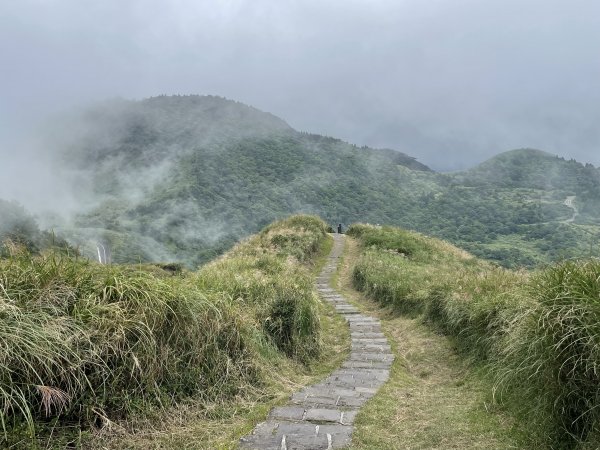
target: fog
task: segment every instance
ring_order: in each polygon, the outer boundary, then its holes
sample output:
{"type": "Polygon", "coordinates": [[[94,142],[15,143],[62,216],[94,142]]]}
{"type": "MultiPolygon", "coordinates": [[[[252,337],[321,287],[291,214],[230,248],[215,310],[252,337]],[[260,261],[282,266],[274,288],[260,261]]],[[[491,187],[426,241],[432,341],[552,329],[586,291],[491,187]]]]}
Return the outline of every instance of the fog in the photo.
{"type": "Polygon", "coordinates": [[[354,144],[398,149],[441,171],[467,168],[499,152],[518,147],[536,148],[600,166],[600,90],[597,83],[600,78],[600,3],[591,1],[530,0],[378,1],[230,1],[214,2],[191,0],[164,2],[155,0],[84,2],[73,0],[23,0],[0,4],[0,51],[3,67],[0,73],[0,155],[2,159],[0,196],[35,204],[36,183],[48,184],[43,142],[34,142],[33,131],[48,117],[93,102],[117,97],[142,98],[160,94],[215,94],[238,100],[279,116],[296,129],[338,137],[354,144]]]}

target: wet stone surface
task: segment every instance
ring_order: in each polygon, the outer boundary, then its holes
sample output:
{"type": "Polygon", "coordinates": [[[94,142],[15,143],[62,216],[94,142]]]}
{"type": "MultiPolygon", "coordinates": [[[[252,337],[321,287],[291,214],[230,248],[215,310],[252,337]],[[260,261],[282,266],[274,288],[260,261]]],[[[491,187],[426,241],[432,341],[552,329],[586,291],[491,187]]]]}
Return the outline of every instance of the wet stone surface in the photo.
{"type": "Polygon", "coordinates": [[[337,312],[343,316],[349,324],[352,342],[351,354],[341,367],[321,382],[303,389],[293,394],[287,405],[274,408],[270,413],[266,421],[258,425],[251,435],[241,438],[239,445],[241,449],[272,450],[305,450],[334,449],[346,447],[350,444],[354,419],[360,407],[377,392],[389,377],[389,370],[393,361],[393,354],[377,319],[361,314],[359,310],[350,304],[334,289],[329,286],[330,277],[335,273],[344,245],[344,235],[334,234],[334,246],[327,262],[317,280],[317,290],[322,299],[333,304],[337,312]]]}

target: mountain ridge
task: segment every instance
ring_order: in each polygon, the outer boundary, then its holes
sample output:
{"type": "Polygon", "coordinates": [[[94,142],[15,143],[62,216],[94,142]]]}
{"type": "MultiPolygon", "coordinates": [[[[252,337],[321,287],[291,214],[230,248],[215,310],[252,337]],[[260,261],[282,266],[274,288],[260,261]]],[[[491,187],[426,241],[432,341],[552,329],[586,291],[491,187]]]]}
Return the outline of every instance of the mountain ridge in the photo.
{"type": "Polygon", "coordinates": [[[96,105],[85,113],[80,113],[64,127],[56,153],[60,169],[78,173],[72,187],[82,206],[70,225],[54,224],[58,231],[89,255],[99,241],[110,244],[115,262],[173,260],[196,266],[224,251],[241,237],[251,234],[269,223],[293,213],[319,214],[331,224],[361,222],[392,224],[442,237],[479,255],[507,265],[533,265],[580,254],[589,247],[585,232],[596,232],[600,215],[598,171],[592,166],[564,160],[539,151],[517,150],[503,153],[467,171],[448,174],[435,172],[409,155],[389,149],[361,147],[333,138],[294,130],[284,120],[241,103],[214,96],[163,96],[137,101],[121,100],[96,105]],[[572,196],[581,214],[568,227],[563,223],[573,212],[564,203],[567,196],[572,196]],[[549,185],[547,167],[534,170],[541,162],[557,173],[549,185]]]}

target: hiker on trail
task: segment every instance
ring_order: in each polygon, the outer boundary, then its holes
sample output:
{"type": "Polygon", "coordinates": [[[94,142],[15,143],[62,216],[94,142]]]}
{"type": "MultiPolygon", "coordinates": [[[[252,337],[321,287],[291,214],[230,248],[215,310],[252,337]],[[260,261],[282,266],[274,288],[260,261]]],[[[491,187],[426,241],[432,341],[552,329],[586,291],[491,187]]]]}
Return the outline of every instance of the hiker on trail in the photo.
{"type": "Polygon", "coordinates": [[[340,224],[342,223],[338,224],[337,230],[338,234],[341,234],[342,232],[342,224],[340,224]]]}

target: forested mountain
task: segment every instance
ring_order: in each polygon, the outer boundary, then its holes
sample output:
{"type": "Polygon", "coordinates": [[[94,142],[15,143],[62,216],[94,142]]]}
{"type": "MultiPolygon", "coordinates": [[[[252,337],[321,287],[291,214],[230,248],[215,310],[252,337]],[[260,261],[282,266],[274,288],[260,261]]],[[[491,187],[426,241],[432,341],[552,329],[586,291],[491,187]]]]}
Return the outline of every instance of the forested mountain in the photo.
{"type": "Polygon", "coordinates": [[[84,251],[92,252],[96,241],[110,245],[114,261],[175,260],[194,266],[218,254],[242,237],[281,217],[298,212],[317,213],[332,224],[362,222],[394,224],[446,238],[478,254],[511,265],[531,265],[557,258],[585,254],[598,229],[598,169],[533,150],[518,150],[502,154],[465,173],[438,174],[409,156],[392,150],[358,147],[334,138],[298,132],[277,117],[236,102],[213,96],[162,96],[139,101],[117,100],[101,104],[75,117],[61,132],[59,149],[61,169],[72,171],[82,206],[72,225],[58,230],[84,251]],[[572,223],[573,206],[581,213],[572,223]],[[574,196],[571,207],[563,204],[567,198],[574,196]]]}
{"type": "MultiPolygon", "coordinates": [[[[454,192],[464,199],[473,199],[472,206],[465,205],[465,209],[471,209],[465,215],[473,220],[468,224],[464,220],[454,236],[447,227],[437,233],[449,238],[481,256],[497,260],[507,265],[534,265],[541,262],[583,255],[598,255],[597,243],[600,237],[600,170],[589,164],[585,165],[537,150],[522,149],[502,153],[470,170],[452,175],[454,192]]],[[[447,201],[447,205],[458,205],[462,202],[457,198],[447,201]]]]}

